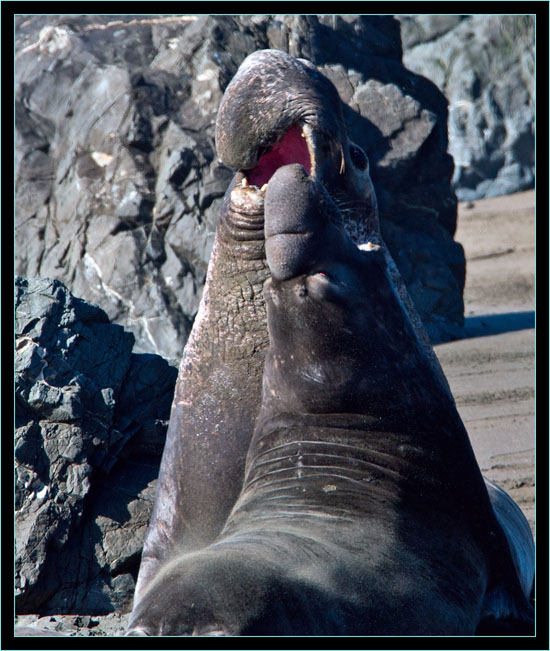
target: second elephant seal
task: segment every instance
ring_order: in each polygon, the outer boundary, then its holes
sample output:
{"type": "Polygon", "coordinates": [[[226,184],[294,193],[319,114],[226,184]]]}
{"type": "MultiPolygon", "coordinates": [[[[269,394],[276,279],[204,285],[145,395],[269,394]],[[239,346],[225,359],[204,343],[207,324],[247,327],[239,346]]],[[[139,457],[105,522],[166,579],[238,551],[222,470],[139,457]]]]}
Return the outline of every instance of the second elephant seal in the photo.
{"type": "Polygon", "coordinates": [[[514,620],[528,627],[532,622],[531,608],[522,589],[507,538],[498,522],[466,432],[453,402],[439,384],[389,276],[385,255],[376,245],[360,251],[346,233],[337,210],[322,185],[310,178],[299,164],[279,168],[268,185],[265,203],[266,254],[271,276],[264,285],[270,342],[265,361],[261,410],[248,454],[243,489],[221,533],[212,544],[191,553],[181,552],[163,567],[132,615],[133,632],[150,635],[473,635],[481,622],[489,618],[514,620]]]}

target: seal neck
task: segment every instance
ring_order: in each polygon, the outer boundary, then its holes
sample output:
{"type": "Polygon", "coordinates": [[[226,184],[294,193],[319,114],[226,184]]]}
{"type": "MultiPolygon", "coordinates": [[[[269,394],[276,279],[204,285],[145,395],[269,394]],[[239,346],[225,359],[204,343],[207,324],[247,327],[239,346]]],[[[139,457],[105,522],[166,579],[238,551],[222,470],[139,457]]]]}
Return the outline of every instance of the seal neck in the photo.
{"type": "Polygon", "coordinates": [[[244,187],[238,184],[238,176],[237,174],[225,196],[217,232],[217,238],[220,246],[225,252],[228,257],[232,257],[236,260],[265,259],[264,224],[264,194],[257,188],[253,186],[244,187]]]}

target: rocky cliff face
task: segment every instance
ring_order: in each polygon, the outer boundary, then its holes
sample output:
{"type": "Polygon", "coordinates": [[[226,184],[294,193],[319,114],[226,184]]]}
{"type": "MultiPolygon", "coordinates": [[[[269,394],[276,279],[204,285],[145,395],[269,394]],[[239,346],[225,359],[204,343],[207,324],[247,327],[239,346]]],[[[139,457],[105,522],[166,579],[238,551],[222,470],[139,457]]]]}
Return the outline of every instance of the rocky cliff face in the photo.
{"type": "Polygon", "coordinates": [[[18,16],[16,23],[16,271],[24,277],[52,277],[63,281],[74,294],[101,306],[110,318],[135,334],[135,351],[159,354],[177,365],[200,301],[221,200],[234,172],[218,163],[214,145],[214,124],[222,93],[244,57],[258,48],[278,48],[313,61],[334,82],[348,107],[346,116],[352,136],[369,154],[380,205],[383,233],[433,341],[447,340],[459,332],[463,316],[462,292],[465,270],[463,250],[453,239],[456,220],[456,198],[450,186],[454,163],[447,153],[447,103],[435,84],[403,67],[399,22],[391,16],[169,16],[18,16]]]}
{"type": "Polygon", "coordinates": [[[103,613],[130,607],[143,539],[149,520],[177,371],[157,355],[132,353],[133,335],[109,321],[103,309],[75,297],[58,280],[16,278],[16,356],[15,375],[16,397],[15,461],[16,607],[18,613],[103,613]]]}
{"type": "Polygon", "coordinates": [[[461,16],[448,15],[444,16],[399,16],[404,50],[403,60],[407,68],[432,80],[449,100],[449,151],[454,158],[455,168],[452,183],[459,200],[470,200],[513,193],[534,187],[535,17],[527,15],[506,16],[492,15],[461,16]]]}

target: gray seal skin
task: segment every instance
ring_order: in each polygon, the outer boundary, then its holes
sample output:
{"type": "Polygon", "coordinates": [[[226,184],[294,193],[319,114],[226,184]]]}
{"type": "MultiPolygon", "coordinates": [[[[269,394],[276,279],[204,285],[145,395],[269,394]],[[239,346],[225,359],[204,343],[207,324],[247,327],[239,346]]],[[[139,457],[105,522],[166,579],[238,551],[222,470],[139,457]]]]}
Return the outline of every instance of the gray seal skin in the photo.
{"type": "Polygon", "coordinates": [[[265,259],[263,225],[265,184],[278,166],[300,161],[314,180],[323,184],[340,208],[345,227],[356,244],[369,247],[377,244],[383,250],[393,283],[409,315],[426,356],[441,387],[451,396],[448,385],[397,269],[380,236],[376,198],[369,173],[368,159],[362,150],[347,138],[338,91],[312,64],[279,51],[264,50],[249,55],[226,90],[218,116],[216,134],[218,152],[224,163],[239,169],[224,198],[203,298],[182,358],[151,522],[146,536],[134,599],[136,606],[156,575],[170,558],[210,543],[219,533],[243,483],[245,458],[260,405],[264,356],[268,343],[265,304],[261,289],[269,273],[265,259]]]}
{"type": "Polygon", "coordinates": [[[216,142],[219,156],[224,163],[239,170],[224,198],[201,304],[180,365],[151,522],[146,536],[134,599],[136,604],[153,577],[172,554],[199,548],[212,541],[220,531],[242,485],[245,459],[260,405],[264,355],[268,342],[265,306],[261,288],[269,272],[264,258],[263,207],[265,185],[276,168],[294,162],[302,163],[310,175],[325,188],[340,207],[347,231],[358,246],[370,240],[381,245],[391,266],[393,279],[441,384],[451,393],[428,339],[391,257],[380,237],[377,204],[365,153],[348,139],[337,89],[309,61],[296,59],[282,51],[262,50],[246,58],[224,94],[217,119],[216,142]]]}
{"type": "Polygon", "coordinates": [[[360,250],[346,233],[338,211],[326,190],[297,164],[280,168],[271,179],[264,199],[266,251],[271,276],[264,284],[270,342],[264,367],[261,410],[247,456],[244,486],[219,537],[205,548],[171,559],[154,579],[143,599],[133,611],[132,635],[473,635],[481,622],[491,618],[532,625],[532,610],[522,589],[508,542],[495,514],[463,424],[447,391],[441,386],[391,280],[383,251],[377,245],[360,250]]]}
{"type": "Polygon", "coordinates": [[[201,304],[181,360],[152,517],[145,540],[134,600],[137,604],[153,577],[173,554],[200,548],[218,536],[243,484],[245,459],[260,407],[264,355],[269,343],[262,287],[269,273],[265,259],[263,225],[264,184],[278,165],[301,160],[316,180],[326,185],[332,195],[346,201],[347,226],[358,244],[365,241],[365,233],[377,226],[377,207],[365,154],[347,139],[340,100],[335,87],[308,62],[299,61],[284,52],[260,51],[247,58],[225,92],[217,120],[216,135],[218,153],[223,162],[239,170],[225,194],[201,304]],[[255,114],[255,126],[243,123],[242,115],[255,114]],[[251,83],[250,78],[261,81],[262,93],[251,83]]]}
{"type": "MultiPolygon", "coordinates": [[[[245,459],[260,405],[264,356],[269,342],[262,286],[269,273],[265,259],[263,225],[264,186],[278,166],[297,162],[303,164],[312,178],[321,183],[340,206],[348,233],[358,245],[380,237],[376,199],[369,173],[368,160],[363,151],[348,139],[343,119],[341,102],[334,86],[312,64],[279,51],[265,50],[249,55],[226,90],[217,118],[216,141],[219,156],[224,163],[239,170],[224,198],[202,301],[181,361],[151,521],[146,536],[134,599],[136,604],[161,566],[174,554],[197,549],[211,542],[219,533],[242,487],[245,459]]],[[[434,365],[439,367],[425,336],[421,334],[434,365]]],[[[406,290],[398,277],[398,285],[405,296],[406,290]]]]}

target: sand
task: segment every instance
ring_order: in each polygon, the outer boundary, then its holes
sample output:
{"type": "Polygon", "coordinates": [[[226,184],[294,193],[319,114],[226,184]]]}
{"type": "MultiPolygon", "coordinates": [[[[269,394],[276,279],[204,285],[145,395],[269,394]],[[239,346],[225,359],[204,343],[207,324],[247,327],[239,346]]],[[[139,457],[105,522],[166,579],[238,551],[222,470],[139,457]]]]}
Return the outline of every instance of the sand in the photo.
{"type": "Polygon", "coordinates": [[[520,506],[528,519],[534,534],[535,394],[534,364],[535,334],[534,326],[535,282],[535,247],[534,190],[501,197],[459,204],[457,230],[454,238],[465,248],[467,267],[465,293],[465,339],[436,346],[435,350],[445,372],[483,473],[507,490],[520,506]]]}

